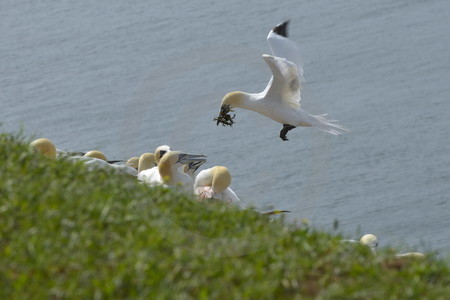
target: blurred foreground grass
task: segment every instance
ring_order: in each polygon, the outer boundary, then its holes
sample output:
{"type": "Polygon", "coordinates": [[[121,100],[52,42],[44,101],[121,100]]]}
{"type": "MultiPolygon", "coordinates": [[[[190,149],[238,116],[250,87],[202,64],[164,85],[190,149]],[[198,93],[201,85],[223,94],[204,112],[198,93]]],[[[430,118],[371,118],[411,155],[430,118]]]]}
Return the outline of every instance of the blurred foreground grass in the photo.
{"type": "Polygon", "coordinates": [[[431,256],[424,259],[396,259],[392,250],[385,250],[374,256],[369,249],[359,245],[343,245],[338,237],[279,220],[272,220],[251,210],[241,211],[216,203],[200,203],[184,195],[162,188],[150,188],[138,183],[135,178],[101,171],[89,172],[82,164],[62,160],[51,160],[30,151],[24,138],[0,133],[0,299],[95,298],[160,298],[173,299],[182,298],[261,299],[265,298],[380,299],[450,299],[450,273],[448,264],[431,256]]]}

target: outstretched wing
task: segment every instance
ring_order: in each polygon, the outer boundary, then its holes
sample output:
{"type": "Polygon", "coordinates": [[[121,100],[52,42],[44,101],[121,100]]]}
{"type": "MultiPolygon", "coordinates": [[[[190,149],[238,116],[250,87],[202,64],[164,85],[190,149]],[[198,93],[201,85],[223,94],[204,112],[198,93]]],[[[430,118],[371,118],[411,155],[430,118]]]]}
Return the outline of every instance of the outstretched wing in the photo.
{"type": "Polygon", "coordinates": [[[280,24],[273,28],[269,33],[267,37],[267,40],[272,52],[273,56],[277,57],[284,58],[293,63],[297,66],[298,70],[299,76],[300,81],[304,82],[303,73],[303,63],[298,46],[292,41],[287,38],[287,29],[288,21],[280,24]]]}
{"type": "Polygon", "coordinates": [[[298,70],[297,66],[284,58],[276,57],[265,54],[262,56],[272,72],[272,77],[263,93],[266,99],[278,100],[286,103],[293,107],[300,108],[300,93],[301,83],[299,79],[298,70]]]}

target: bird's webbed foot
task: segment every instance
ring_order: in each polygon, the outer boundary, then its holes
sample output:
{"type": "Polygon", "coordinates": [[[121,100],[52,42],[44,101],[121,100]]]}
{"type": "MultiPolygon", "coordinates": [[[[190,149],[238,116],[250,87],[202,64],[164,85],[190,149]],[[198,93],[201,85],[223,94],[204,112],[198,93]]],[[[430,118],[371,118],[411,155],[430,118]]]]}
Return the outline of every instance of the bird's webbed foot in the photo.
{"type": "Polygon", "coordinates": [[[288,132],[289,131],[295,128],[297,126],[293,126],[288,124],[283,124],[283,127],[281,131],[280,132],[280,138],[284,141],[288,141],[288,138],[286,136],[288,132]]]}

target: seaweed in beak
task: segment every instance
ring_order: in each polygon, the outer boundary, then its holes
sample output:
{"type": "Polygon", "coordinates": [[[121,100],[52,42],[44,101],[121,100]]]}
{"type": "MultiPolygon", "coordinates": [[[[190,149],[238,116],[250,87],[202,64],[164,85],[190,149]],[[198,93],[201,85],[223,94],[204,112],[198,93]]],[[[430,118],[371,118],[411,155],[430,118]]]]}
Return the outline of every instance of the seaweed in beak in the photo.
{"type": "Polygon", "coordinates": [[[230,108],[230,105],[222,105],[221,108],[220,113],[218,117],[214,118],[214,121],[216,121],[216,125],[222,124],[222,126],[231,126],[235,123],[234,119],[236,115],[234,114],[232,115],[229,113],[234,111],[230,108]]]}

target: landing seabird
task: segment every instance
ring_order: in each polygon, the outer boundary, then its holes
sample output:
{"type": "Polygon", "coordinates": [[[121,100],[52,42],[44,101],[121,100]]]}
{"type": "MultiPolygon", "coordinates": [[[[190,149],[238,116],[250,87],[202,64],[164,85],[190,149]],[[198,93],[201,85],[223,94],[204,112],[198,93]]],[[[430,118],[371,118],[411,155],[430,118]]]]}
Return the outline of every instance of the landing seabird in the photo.
{"type": "Polygon", "coordinates": [[[229,114],[237,107],[257,112],[278,122],[284,125],[280,133],[280,138],[284,141],[288,140],[286,136],[288,132],[298,126],[309,127],[313,127],[319,130],[336,135],[341,134],[341,131],[348,131],[343,126],[333,123],[336,120],[329,120],[325,118],[326,114],[320,115],[312,115],[301,109],[300,102],[301,98],[300,96],[301,86],[303,79],[303,68],[301,59],[297,45],[287,38],[287,31],[288,21],[278,25],[271,30],[268,35],[267,40],[272,51],[272,55],[263,54],[262,57],[272,72],[272,76],[266,88],[260,93],[249,93],[237,91],[226,94],[222,100],[221,105],[221,109],[218,117],[214,119],[219,124],[233,126],[235,115],[229,114]]]}

